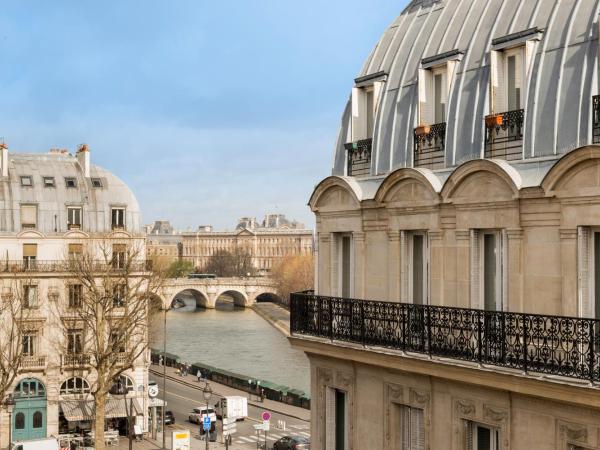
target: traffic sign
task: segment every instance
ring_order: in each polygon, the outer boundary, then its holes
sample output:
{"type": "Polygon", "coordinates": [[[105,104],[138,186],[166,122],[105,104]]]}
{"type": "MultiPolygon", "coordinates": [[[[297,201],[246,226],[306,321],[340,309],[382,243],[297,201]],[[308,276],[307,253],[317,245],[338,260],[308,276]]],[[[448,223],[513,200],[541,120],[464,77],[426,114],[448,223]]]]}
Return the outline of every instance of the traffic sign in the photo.
{"type": "Polygon", "coordinates": [[[269,431],[270,429],[270,422],[268,420],[264,420],[262,426],[263,424],[263,430],[265,431],[269,431]]]}
{"type": "Polygon", "coordinates": [[[270,412],[267,411],[263,411],[261,415],[262,420],[265,421],[269,421],[271,419],[271,415],[270,412]]]}
{"type": "Polygon", "coordinates": [[[203,427],[206,431],[210,430],[211,426],[211,421],[210,416],[206,415],[203,419],[203,427]]]}

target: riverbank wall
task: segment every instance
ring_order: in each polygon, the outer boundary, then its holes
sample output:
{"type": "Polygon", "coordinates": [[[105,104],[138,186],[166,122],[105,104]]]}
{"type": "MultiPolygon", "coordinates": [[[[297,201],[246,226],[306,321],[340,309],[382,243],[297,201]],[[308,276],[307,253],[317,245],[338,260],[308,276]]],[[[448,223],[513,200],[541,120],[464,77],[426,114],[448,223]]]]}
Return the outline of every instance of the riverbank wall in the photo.
{"type": "Polygon", "coordinates": [[[290,315],[289,311],[280,305],[272,303],[256,303],[251,308],[260,316],[286,337],[290,337],[290,315]]]}
{"type": "MultiPolygon", "coordinates": [[[[196,377],[199,371],[203,378],[236,389],[246,392],[251,395],[259,397],[262,395],[267,399],[306,409],[310,409],[310,396],[303,391],[274,383],[267,380],[262,380],[217,368],[203,363],[194,363],[188,366],[188,373],[196,377]]],[[[172,367],[180,370],[183,366],[182,359],[177,355],[166,353],[164,359],[167,367],[172,367]]],[[[151,349],[151,359],[153,364],[162,365],[163,356],[163,352],[156,349],[151,349]]]]}

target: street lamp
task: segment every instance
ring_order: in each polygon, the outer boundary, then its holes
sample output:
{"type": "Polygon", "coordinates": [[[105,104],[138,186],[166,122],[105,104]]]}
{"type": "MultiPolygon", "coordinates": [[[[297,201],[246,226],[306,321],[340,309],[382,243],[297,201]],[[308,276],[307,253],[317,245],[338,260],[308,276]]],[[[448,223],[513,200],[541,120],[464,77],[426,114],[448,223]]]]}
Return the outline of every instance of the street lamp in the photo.
{"type": "Polygon", "coordinates": [[[162,449],[166,450],[166,443],[165,420],[166,392],[166,359],[167,337],[167,312],[173,309],[173,305],[175,300],[172,300],[168,307],[163,308],[164,314],[163,337],[163,355],[162,359],[163,367],[163,404],[161,413],[162,445],[162,449]]]}
{"type": "Polygon", "coordinates": [[[9,415],[9,442],[8,449],[10,450],[11,443],[12,439],[12,415],[13,409],[15,405],[15,401],[12,393],[10,393],[4,401],[3,403],[6,408],[9,415]]]}
{"type": "MultiPolygon", "coordinates": [[[[208,382],[208,380],[202,392],[204,399],[206,402],[206,414],[210,419],[209,409],[209,405],[210,399],[213,393],[208,382]]],[[[209,430],[205,430],[206,450],[210,449],[209,448],[209,443],[210,427],[209,430]]]]}
{"type": "Polygon", "coordinates": [[[113,396],[118,397],[122,397],[125,403],[125,408],[127,416],[127,433],[129,446],[129,450],[132,450],[133,446],[133,437],[132,430],[131,421],[130,417],[133,410],[133,397],[130,397],[129,408],[128,410],[127,405],[127,398],[126,398],[128,391],[127,387],[124,384],[122,378],[118,378],[108,392],[113,396]]]}

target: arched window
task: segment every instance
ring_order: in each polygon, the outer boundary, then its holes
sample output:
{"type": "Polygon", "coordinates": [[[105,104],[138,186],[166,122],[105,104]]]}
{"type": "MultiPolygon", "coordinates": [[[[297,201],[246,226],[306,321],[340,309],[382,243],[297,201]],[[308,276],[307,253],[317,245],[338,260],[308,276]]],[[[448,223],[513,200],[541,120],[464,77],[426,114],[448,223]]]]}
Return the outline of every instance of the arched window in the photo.
{"type": "Polygon", "coordinates": [[[36,411],[33,415],[33,427],[34,429],[43,427],[43,415],[41,411],[36,411]]]}
{"type": "Polygon", "coordinates": [[[19,429],[18,430],[26,428],[25,427],[25,414],[22,412],[18,412],[15,416],[15,429],[19,429]]]}
{"type": "Polygon", "coordinates": [[[14,394],[15,398],[21,398],[46,397],[45,388],[43,384],[38,380],[33,378],[27,378],[19,382],[15,389],[14,394]]]}
{"type": "Polygon", "coordinates": [[[130,392],[134,390],[134,385],[133,380],[129,377],[125,375],[120,375],[119,378],[121,385],[126,387],[128,392],[130,392]]]}
{"type": "Polygon", "coordinates": [[[90,388],[88,383],[85,379],[78,377],[72,377],[63,382],[60,388],[60,395],[71,394],[82,394],[90,392],[90,388]]]}

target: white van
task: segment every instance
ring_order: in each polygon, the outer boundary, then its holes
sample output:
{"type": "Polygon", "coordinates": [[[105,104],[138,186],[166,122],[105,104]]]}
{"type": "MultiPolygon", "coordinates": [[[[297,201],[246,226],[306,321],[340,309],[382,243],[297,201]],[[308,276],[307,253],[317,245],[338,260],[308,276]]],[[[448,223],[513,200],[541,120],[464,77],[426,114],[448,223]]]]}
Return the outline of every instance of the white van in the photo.
{"type": "Polygon", "coordinates": [[[11,448],[13,450],[59,450],[59,444],[57,439],[53,437],[48,437],[50,438],[34,439],[35,440],[19,441],[13,442],[11,448]]]}
{"type": "Polygon", "coordinates": [[[217,410],[217,417],[220,419],[226,418],[238,421],[243,420],[248,417],[248,407],[247,398],[243,396],[225,396],[215,405],[217,410]]]}

